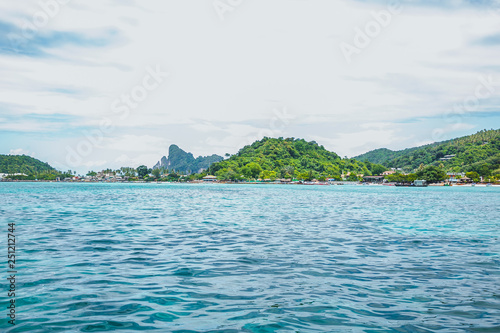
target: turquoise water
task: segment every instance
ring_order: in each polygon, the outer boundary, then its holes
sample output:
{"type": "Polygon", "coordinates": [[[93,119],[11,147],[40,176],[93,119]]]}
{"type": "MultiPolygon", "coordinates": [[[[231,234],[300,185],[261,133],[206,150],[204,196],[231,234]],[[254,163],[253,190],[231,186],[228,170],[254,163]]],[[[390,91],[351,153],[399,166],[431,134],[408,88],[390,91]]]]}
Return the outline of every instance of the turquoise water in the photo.
{"type": "MultiPolygon", "coordinates": [[[[105,331],[218,332],[500,332],[500,188],[468,188],[450,187],[406,188],[367,186],[340,186],[123,184],[0,183],[0,219],[4,234],[1,238],[3,257],[7,256],[7,223],[16,222],[17,249],[17,324],[13,329],[7,322],[7,285],[2,282],[0,328],[1,332],[101,332],[105,331]]],[[[3,282],[8,274],[4,258],[3,282]]]]}

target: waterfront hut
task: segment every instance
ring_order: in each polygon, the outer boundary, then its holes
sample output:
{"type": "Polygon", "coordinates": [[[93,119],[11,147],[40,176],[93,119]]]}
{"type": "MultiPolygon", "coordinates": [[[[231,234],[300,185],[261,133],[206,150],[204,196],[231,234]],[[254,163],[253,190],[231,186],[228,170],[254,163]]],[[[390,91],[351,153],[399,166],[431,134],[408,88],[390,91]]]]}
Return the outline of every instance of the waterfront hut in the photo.
{"type": "Polygon", "coordinates": [[[217,181],[217,177],[212,175],[208,175],[202,178],[204,180],[202,181],[209,182],[213,182],[217,181]]]}
{"type": "Polygon", "coordinates": [[[468,177],[464,176],[466,177],[462,177],[460,180],[460,183],[471,183],[472,181],[472,179],[468,177]]]}
{"type": "Polygon", "coordinates": [[[382,184],[384,180],[384,176],[364,176],[363,179],[365,182],[378,184],[382,184]]]}
{"type": "Polygon", "coordinates": [[[419,187],[427,187],[428,185],[426,181],[427,180],[415,180],[414,182],[414,186],[419,187]]]}

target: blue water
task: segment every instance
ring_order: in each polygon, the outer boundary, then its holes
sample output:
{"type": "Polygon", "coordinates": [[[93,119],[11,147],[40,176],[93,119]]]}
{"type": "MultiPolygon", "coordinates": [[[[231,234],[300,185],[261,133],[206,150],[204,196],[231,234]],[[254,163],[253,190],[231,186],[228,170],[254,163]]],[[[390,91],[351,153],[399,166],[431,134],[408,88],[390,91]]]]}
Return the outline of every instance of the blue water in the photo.
{"type": "Polygon", "coordinates": [[[118,184],[0,183],[1,252],[3,257],[0,332],[101,332],[105,331],[218,332],[500,332],[500,188],[470,188],[450,187],[407,188],[364,186],[342,186],[118,184]],[[7,324],[6,251],[7,225],[16,222],[17,249],[17,326],[7,324]]]}

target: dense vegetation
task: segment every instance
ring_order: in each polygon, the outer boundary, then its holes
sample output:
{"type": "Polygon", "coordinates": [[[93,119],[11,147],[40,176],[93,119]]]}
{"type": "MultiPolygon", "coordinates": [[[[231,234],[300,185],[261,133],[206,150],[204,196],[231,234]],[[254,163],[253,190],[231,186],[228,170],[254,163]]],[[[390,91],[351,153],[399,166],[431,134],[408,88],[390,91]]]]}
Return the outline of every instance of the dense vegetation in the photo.
{"type": "Polygon", "coordinates": [[[309,142],[302,139],[288,138],[266,138],[242,148],[239,152],[228,159],[211,165],[208,172],[223,180],[237,180],[266,179],[273,180],[278,178],[308,180],[316,179],[321,180],[328,178],[341,179],[342,174],[352,173],[352,180],[358,180],[356,174],[372,175],[381,173],[386,169],[382,166],[363,162],[352,159],[342,159],[336,154],[327,150],[313,141],[309,142]]]}
{"type": "Polygon", "coordinates": [[[388,149],[378,149],[356,157],[360,161],[369,161],[373,163],[379,163],[390,168],[401,168],[407,172],[411,172],[416,170],[420,167],[429,165],[439,167],[447,172],[475,172],[484,177],[489,177],[500,174],[500,130],[484,130],[475,134],[455,139],[419,147],[407,149],[399,151],[392,151],[388,149]],[[454,157],[446,158],[447,155],[455,155],[454,157]]]}
{"type": "MultiPolygon", "coordinates": [[[[342,158],[314,142],[308,142],[303,139],[287,138],[265,138],[243,148],[236,154],[225,160],[220,156],[214,155],[195,159],[192,154],[184,151],[175,145],[170,146],[168,159],[164,158],[152,169],[142,165],[137,168],[125,167],[115,170],[107,169],[98,173],[91,170],[86,176],[92,176],[94,180],[106,180],[117,178],[129,180],[164,181],[185,181],[201,179],[208,174],[216,175],[218,180],[232,181],[290,179],[309,181],[315,179],[322,181],[328,178],[355,181],[362,180],[361,176],[379,175],[389,168],[401,168],[403,172],[399,172],[385,177],[388,181],[395,182],[410,183],[417,179],[424,179],[432,183],[448,179],[447,172],[457,173],[462,172],[472,181],[477,182],[482,178],[489,182],[500,180],[500,130],[479,131],[473,135],[425,146],[398,151],[379,149],[351,159],[342,158]]],[[[11,176],[7,178],[23,180],[54,180],[58,177],[62,179],[74,176],[75,172],[69,171],[63,172],[57,171],[48,164],[28,156],[0,155],[0,173],[10,174],[22,173],[28,176],[11,176]]]]}
{"type": "Polygon", "coordinates": [[[47,163],[41,161],[32,157],[24,155],[0,155],[0,173],[11,174],[18,173],[31,174],[49,172],[55,172],[56,170],[47,163]]]}
{"type": "Polygon", "coordinates": [[[55,169],[47,163],[41,161],[32,157],[24,155],[0,155],[0,173],[11,175],[5,178],[20,180],[56,180],[57,177],[64,178],[73,176],[72,171],[65,172],[61,172],[55,169]],[[22,175],[14,175],[15,174],[24,174],[22,175]]]}
{"type": "Polygon", "coordinates": [[[400,156],[405,152],[408,153],[419,148],[411,148],[399,151],[393,151],[389,149],[385,148],[379,148],[355,157],[354,158],[360,161],[368,161],[372,163],[376,163],[384,165],[388,162],[400,156]]]}
{"type": "Polygon", "coordinates": [[[404,183],[411,183],[418,179],[421,180],[425,180],[429,183],[437,183],[442,181],[448,178],[447,174],[442,168],[435,166],[430,165],[425,167],[422,166],[417,169],[416,172],[407,174],[397,173],[386,176],[386,178],[389,182],[404,183]]]}

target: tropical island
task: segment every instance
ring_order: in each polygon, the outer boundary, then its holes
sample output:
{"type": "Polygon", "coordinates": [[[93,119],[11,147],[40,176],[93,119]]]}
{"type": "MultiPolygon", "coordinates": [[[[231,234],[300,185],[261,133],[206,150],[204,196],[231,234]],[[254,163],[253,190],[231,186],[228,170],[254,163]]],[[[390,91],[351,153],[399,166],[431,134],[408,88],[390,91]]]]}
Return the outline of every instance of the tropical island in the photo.
{"type": "Polygon", "coordinates": [[[409,184],[421,179],[431,184],[466,184],[483,182],[500,184],[500,130],[484,130],[472,135],[399,151],[394,151],[384,148],[371,151],[353,158],[341,157],[313,141],[293,138],[264,138],[242,148],[234,155],[226,154],[226,158],[216,155],[196,157],[175,145],[170,145],[168,157],[164,156],[157,164],[150,168],[143,164],[137,168],[124,167],[99,171],[90,171],[85,175],[78,175],[73,171],[59,171],[48,164],[28,156],[0,155],[0,181],[55,181],[78,182],[195,182],[251,183],[326,184],[334,182],[346,182],[382,184],[387,183],[409,184]]]}

